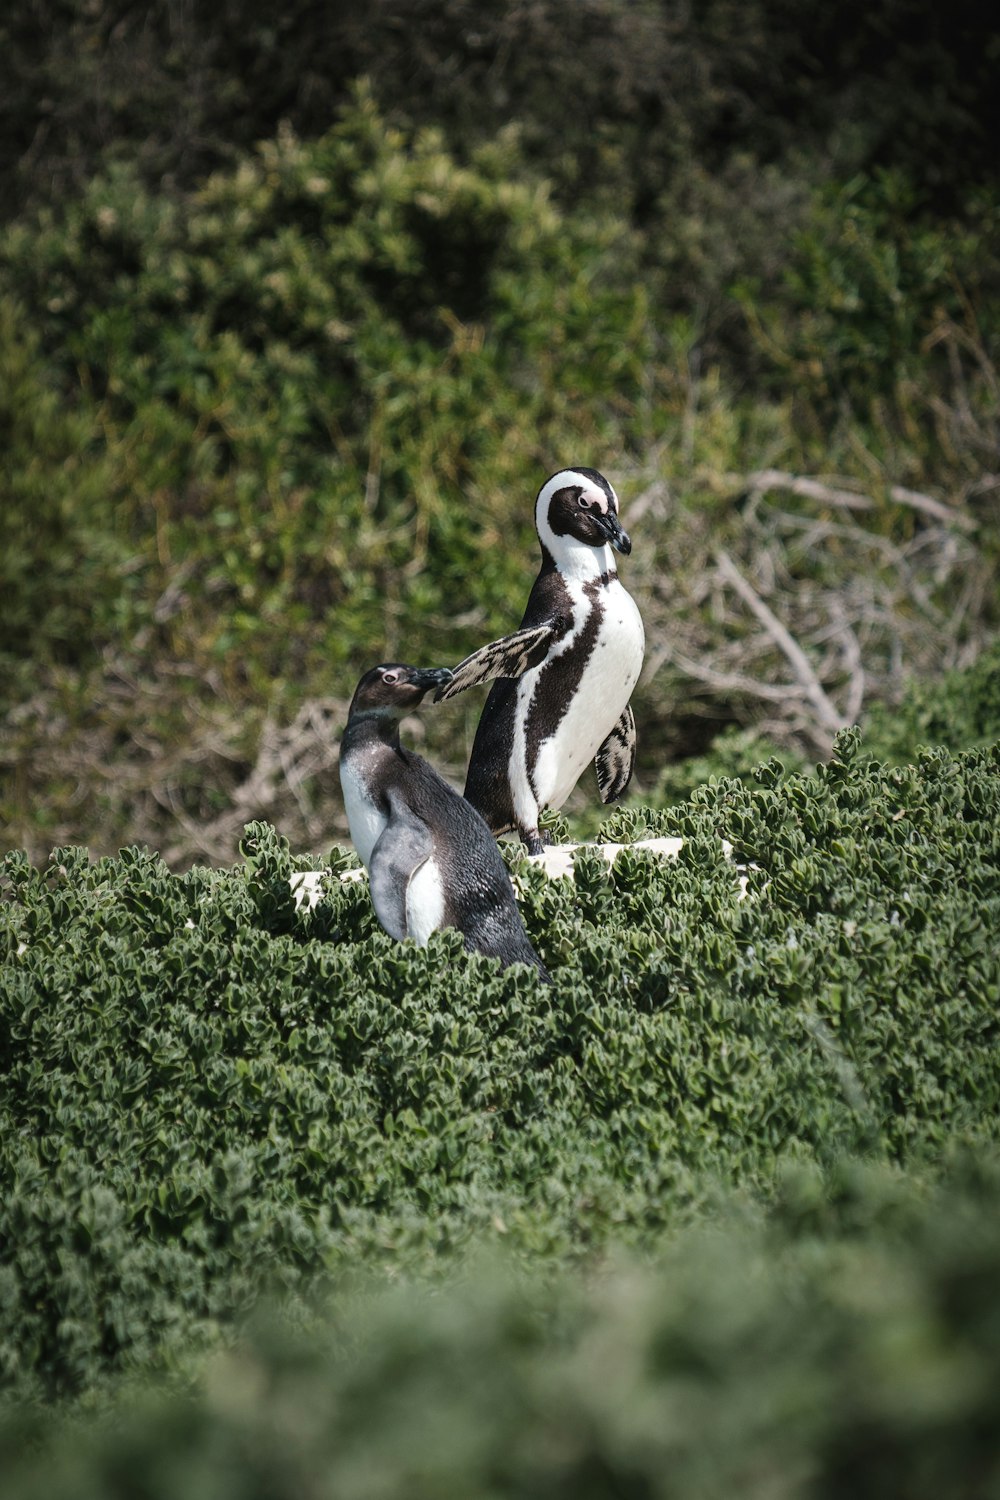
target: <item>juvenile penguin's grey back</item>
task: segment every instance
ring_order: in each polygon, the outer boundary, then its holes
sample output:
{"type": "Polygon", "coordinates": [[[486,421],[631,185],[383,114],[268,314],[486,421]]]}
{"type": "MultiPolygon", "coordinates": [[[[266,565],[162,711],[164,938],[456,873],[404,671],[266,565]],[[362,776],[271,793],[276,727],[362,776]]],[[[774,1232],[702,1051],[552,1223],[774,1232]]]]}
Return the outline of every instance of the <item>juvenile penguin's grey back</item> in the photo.
{"type": "Polygon", "coordinates": [[[530,941],[515,900],[510,878],[496,841],[478,811],[452,789],[428,763],[414,753],[402,750],[408,774],[396,793],[404,796],[411,814],[428,828],[441,880],[443,911],[442,925],[453,926],[462,931],[467,948],[498,959],[506,966],[517,961],[534,966],[547,981],[550,977],[530,941]]]}

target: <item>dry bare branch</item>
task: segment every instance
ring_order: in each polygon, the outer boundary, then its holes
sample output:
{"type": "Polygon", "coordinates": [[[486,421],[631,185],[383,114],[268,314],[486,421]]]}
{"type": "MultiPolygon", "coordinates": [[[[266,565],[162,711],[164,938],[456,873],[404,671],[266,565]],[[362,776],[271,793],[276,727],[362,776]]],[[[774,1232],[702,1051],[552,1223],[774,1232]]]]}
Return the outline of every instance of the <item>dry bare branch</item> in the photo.
{"type": "Polygon", "coordinates": [[[836,709],[826,694],[813,669],[806,654],[786,628],[744,577],[725,551],[719,549],[716,553],[716,563],[723,577],[738,593],[764,627],[790,665],[796,680],[806,697],[813,706],[820,724],[832,735],[848,722],[836,709]]]}
{"type": "Polygon", "coordinates": [[[913,509],[945,524],[964,530],[972,530],[975,525],[974,520],[954,508],[923,494],[899,485],[892,485],[888,491],[889,497],[893,503],[913,509]]]}
{"type": "Polygon", "coordinates": [[[714,668],[704,661],[686,655],[678,650],[673,650],[659,665],[663,665],[665,660],[670,660],[693,680],[723,694],[738,694],[771,702],[784,704],[791,698],[802,697],[802,689],[800,684],[775,684],[735,672],[727,672],[714,668]]]}
{"type": "Polygon", "coordinates": [[[855,723],[861,715],[865,694],[866,680],[861,647],[841,599],[834,599],[831,604],[834,623],[842,644],[848,675],[848,683],[845,706],[845,716],[848,723],[855,723]]]}
{"type": "Polygon", "coordinates": [[[836,728],[859,719],[872,699],[893,700],[910,676],[942,671],[975,652],[987,633],[996,580],[988,557],[978,543],[966,513],[902,489],[895,498],[923,512],[923,524],[901,539],[883,535],[872,523],[877,507],[874,499],[844,482],[762,469],[741,484],[756,500],[737,515],[677,508],[654,550],[637,552],[629,573],[647,623],[647,661],[642,680],[642,693],[678,724],[674,738],[684,745],[686,721],[702,717],[752,724],[780,744],[826,753],[836,728]],[[778,492],[782,486],[803,496],[816,506],[783,507],[778,492]]]}
{"type": "MultiPolygon", "coordinates": [[[[746,492],[756,497],[772,489],[778,489],[820,502],[825,505],[857,512],[869,512],[877,509],[877,504],[870,496],[845,488],[833,486],[807,476],[796,476],[784,471],[767,469],[749,475],[744,486],[746,492]]],[[[891,485],[887,494],[893,503],[916,511],[938,521],[967,531],[976,525],[972,519],[955,508],[924,494],[899,485],[891,485]]]]}
{"type": "Polygon", "coordinates": [[[870,511],[875,509],[875,503],[870,497],[845,488],[836,487],[806,476],[796,476],[784,471],[766,469],[750,474],[743,483],[744,491],[753,496],[759,496],[772,489],[782,490],[806,498],[816,500],[825,505],[856,511],[870,511]]]}
{"type": "Polygon", "coordinates": [[[179,863],[195,852],[212,859],[222,859],[238,842],[245,824],[255,818],[275,818],[290,800],[295,803],[307,836],[316,837],[323,831],[324,821],[312,816],[303,790],[311,780],[337,766],[340,740],[333,727],[346,717],[344,703],[331,699],[309,699],[302,704],[290,724],[282,727],[269,717],[262,726],[255,761],[245,780],[230,793],[230,805],[216,818],[201,823],[184,815],[170,787],[160,789],[185,836],[167,848],[164,857],[168,864],[179,863]]]}

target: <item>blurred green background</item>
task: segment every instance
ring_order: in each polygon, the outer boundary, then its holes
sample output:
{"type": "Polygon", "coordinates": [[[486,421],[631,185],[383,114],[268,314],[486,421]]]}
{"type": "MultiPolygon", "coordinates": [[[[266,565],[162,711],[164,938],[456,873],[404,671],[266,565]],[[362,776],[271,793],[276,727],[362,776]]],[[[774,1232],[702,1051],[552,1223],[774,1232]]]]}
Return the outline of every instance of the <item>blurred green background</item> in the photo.
{"type": "MultiPolygon", "coordinates": [[[[268,6],[233,0],[211,11],[179,0],[10,0],[0,21],[0,774],[4,840],[40,856],[70,840],[105,852],[133,840],[154,844],[174,867],[232,859],[245,820],[267,815],[304,848],[345,832],[335,767],[337,735],[356,677],[378,659],[450,662],[517,623],[534,572],[533,495],[562,464],[594,464],[616,483],[636,549],[623,570],[648,623],[648,664],[636,697],[641,749],[636,791],[649,801],[725,729],[811,757],[827,753],[836,726],[900,695],[906,679],[969,663],[997,628],[999,262],[995,18],[973,3],[818,4],[572,0],[268,6]]],[[[415,731],[459,786],[481,698],[430,713],[415,731]]],[[[589,781],[569,811],[593,805],[589,781]]]]}

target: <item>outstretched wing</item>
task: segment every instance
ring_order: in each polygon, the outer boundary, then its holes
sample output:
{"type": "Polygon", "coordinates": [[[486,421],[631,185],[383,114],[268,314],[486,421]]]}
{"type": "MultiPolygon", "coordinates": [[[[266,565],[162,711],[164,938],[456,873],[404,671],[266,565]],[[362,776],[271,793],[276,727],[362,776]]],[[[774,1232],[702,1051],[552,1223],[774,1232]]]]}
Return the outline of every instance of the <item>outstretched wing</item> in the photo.
{"type": "Polygon", "coordinates": [[[614,727],[598,749],[595,759],[595,765],[600,796],[604,803],[612,802],[623,794],[632,776],[636,750],[636,732],[634,716],[631,707],[627,705],[614,727]]]}
{"type": "Polygon", "coordinates": [[[498,677],[517,678],[542,661],[557,633],[557,625],[551,621],[539,626],[525,628],[479,648],[457,665],[450,681],[435,693],[434,702],[443,701],[473,686],[488,682],[498,677]]]}
{"type": "Polygon", "coordinates": [[[430,829],[398,798],[390,795],[391,817],[375,844],[370,858],[369,878],[372,901],[380,923],[389,934],[400,941],[407,937],[406,898],[409,881],[434,850],[430,829]]]}

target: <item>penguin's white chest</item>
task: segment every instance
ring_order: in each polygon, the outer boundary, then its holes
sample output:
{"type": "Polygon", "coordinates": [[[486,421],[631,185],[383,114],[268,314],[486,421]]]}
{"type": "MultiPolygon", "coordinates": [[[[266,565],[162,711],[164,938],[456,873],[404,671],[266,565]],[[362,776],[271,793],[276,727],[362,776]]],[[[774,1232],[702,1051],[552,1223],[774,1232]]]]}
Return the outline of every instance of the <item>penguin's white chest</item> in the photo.
{"type": "Polygon", "coordinates": [[[341,759],[340,776],[345,809],[352,841],[364,866],[369,869],[373,849],[388,821],[387,815],[381,811],[370,794],[364,779],[354,768],[349,760],[341,759]]]}
{"type": "MultiPolygon", "coordinates": [[[[644,649],[644,630],[637,606],[617,579],[600,592],[599,605],[601,611],[598,631],[576,687],[569,693],[563,713],[552,733],[537,747],[527,747],[532,785],[539,805],[561,806],[628,704],[640,672],[644,649]]],[[[582,591],[571,588],[574,597],[574,628],[560,645],[567,651],[584,631],[593,603],[582,591]]],[[[550,657],[540,670],[558,670],[558,664],[550,657]]]]}

